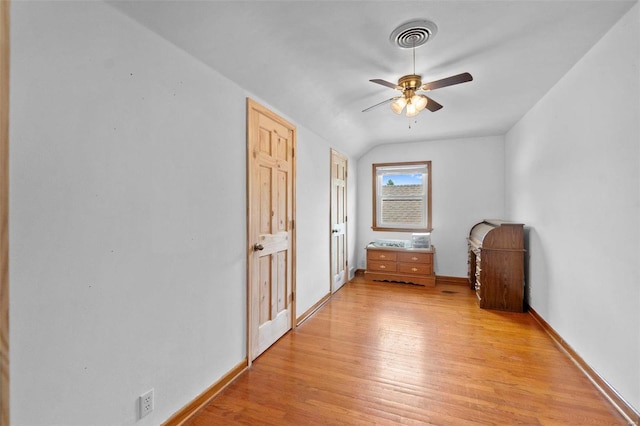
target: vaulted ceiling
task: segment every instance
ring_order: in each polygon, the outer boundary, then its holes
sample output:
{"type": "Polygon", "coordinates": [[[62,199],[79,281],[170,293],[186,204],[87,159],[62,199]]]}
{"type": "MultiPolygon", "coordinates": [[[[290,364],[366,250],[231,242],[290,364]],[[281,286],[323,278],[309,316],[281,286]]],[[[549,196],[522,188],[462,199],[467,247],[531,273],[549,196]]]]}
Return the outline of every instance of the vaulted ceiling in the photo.
{"type": "MultiPolygon", "coordinates": [[[[481,1],[199,1],[115,1],[110,4],[263,100],[296,123],[304,126],[355,157],[378,144],[504,134],[571,68],[636,1],[550,1],[481,1]],[[396,95],[396,91],[368,81],[375,78],[395,82],[403,75],[413,73],[412,51],[396,47],[389,40],[389,35],[399,24],[416,19],[426,19],[438,24],[438,33],[416,51],[416,71],[426,82],[465,72],[473,74],[474,81],[432,91],[429,95],[445,107],[436,112],[424,111],[412,119],[394,114],[386,104],[363,114],[363,109],[396,95]]],[[[594,81],[589,90],[597,104],[598,91],[607,90],[606,82],[594,81]]]]}

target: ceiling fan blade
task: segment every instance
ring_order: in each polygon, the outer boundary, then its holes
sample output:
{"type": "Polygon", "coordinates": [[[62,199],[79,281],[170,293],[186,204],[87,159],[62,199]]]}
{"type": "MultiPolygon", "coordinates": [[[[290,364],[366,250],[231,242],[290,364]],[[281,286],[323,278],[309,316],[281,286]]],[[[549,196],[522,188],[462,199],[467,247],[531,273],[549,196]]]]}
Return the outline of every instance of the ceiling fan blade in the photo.
{"type": "Polygon", "coordinates": [[[394,89],[402,90],[402,88],[396,84],[380,79],[371,79],[369,81],[394,89]]]}
{"type": "Polygon", "coordinates": [[[438,111],[439,109],[443,108],[443,105],[440,104],[431,98],[429,97],[427,97],[428,101],[426,107],[426,109],[430,110],[432,112],[438,111]]]}
{"type": "Polygon", "coordinates": [[[458,84],[474,80],[473,79],[470,73],[463,73],[428,83],[423,84],[421,88],[423,90],[432,90],[440,88],[458,84]]]}
{"type": "Polygon", "coordinates": [[[396,100],[397,99],[401,97],[399,96],[398,96],[386,100],[367,108],[362,111],[362,112],[366,112],[372,109],[377,107],[391,102],[396,100]]]}

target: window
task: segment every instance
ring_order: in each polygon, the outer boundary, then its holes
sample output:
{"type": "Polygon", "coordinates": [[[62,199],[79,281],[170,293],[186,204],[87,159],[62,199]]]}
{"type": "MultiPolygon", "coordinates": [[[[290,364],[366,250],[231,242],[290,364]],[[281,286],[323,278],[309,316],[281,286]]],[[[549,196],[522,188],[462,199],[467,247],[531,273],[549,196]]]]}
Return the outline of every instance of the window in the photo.
{"type": "Polygon", "coordinates": [[[398,231],[431,232],[431,161],[422,161],[420,162],[390,163],[373,164],[372,172],[373,182],[373,229],[377,231],[398,231]]]}

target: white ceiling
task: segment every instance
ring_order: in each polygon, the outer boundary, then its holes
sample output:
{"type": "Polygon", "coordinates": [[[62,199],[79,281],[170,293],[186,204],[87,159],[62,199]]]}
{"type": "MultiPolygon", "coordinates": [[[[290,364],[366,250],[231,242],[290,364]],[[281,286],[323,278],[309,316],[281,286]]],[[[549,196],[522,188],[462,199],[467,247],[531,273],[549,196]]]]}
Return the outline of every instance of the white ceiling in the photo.
{"type": "MultiPolygon", "coordinates": [[[[130,1],[109,3],[263,100],[296,123],[306,127],[352,155],[359,156],[377,144],[504,134],[541,98],[636,1],[550,1],[451,1],[183,1],[130,1]],[[416,71],[426,82],[465,72],[473,74],[474,81],[432,91],[429,95],[445,107],[437,112],[424,111],[415,119],[394,115],[387,104],[363,114],[363,109],[396,95],[397,91],[369,82],[373,77],[395,82],[399,77],[412,72],[412,52],[393,46],[389,41],[390,32],[400,24],[415,19],[429,19],[438,25],[438,33],[426,44],[416,49],[416,71]]],[[[606,90],[602,82],[594,82],[593,91],[606,90]]]]}

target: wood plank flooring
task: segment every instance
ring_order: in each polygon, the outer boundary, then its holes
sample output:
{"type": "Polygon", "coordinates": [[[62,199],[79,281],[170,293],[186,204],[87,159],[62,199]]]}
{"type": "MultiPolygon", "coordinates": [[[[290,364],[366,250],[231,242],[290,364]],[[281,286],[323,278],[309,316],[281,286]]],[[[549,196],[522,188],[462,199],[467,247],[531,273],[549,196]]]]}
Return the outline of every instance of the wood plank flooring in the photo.
{"type": "Polygon", "coordinates": [[[359,277],[345,286],[323,307],[294,331],[287,334],[253,363],[252,367],[220,394],[188,424],[192,426],[240,424],[261,425],[425,425],[626,425],[624,418],[613,408],[571,361],[551,340],[529,314],[499,312],[479,309],[472,291],[465,287],[445,285],[430,289],[403,284],[372,282],[359,277]]]}

